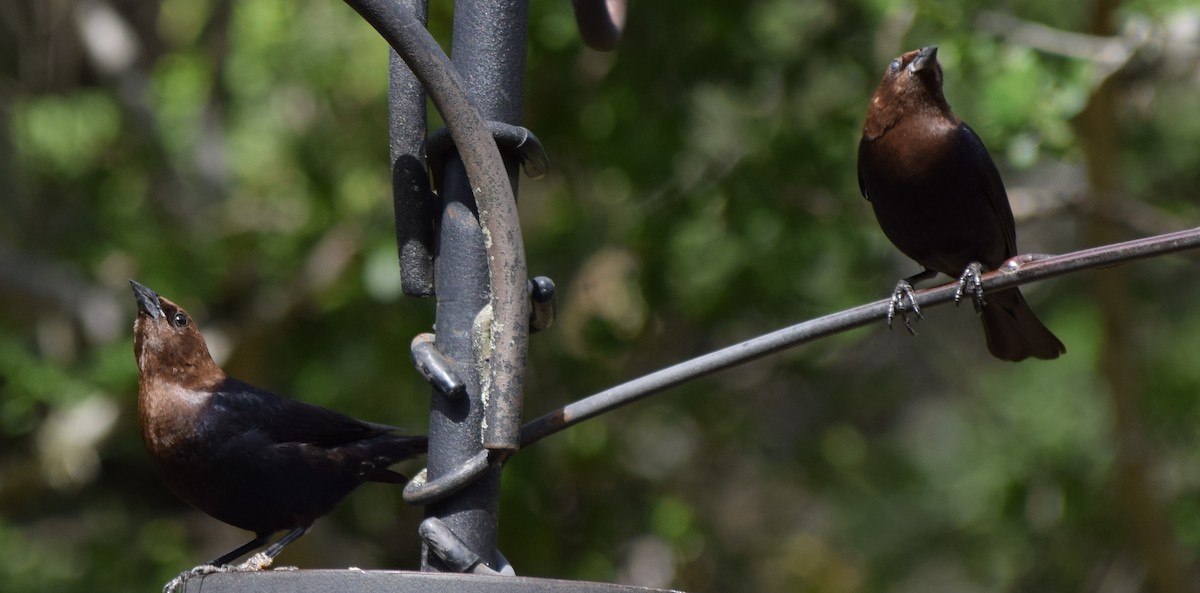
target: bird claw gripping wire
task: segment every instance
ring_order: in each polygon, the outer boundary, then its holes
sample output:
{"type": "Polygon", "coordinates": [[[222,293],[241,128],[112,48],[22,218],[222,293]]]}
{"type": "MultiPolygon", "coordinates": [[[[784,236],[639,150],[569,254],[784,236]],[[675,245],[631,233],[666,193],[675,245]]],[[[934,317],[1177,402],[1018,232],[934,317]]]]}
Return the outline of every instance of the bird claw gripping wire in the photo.
{"type": "Polygon", "coordinates": [[[954,299],[957,306],[964,295],[970,293],[973,297],[972,301],[975,309],[976,314],[981,314],[982,306],[986,304],[984,297],[981,277],[982,271],[982,265],[977,262],[970,262],[959,279],[957,288],[954,299]]]}
{"type": "Polygon", "coordinates": [[[912,312],[917,321],[923,320],[923,315],[916,300],[913,286],[906,280],[900,280],[894,290],[888,307],[887,320],[889,329],[891,329],[895,315],[898,311],[903,324],[911,336],[916,334],[907,312],[912,312]]]}
{"type": "MultiPolygon", "coordinates": [[[[171,593],[182,590],[187,581],[197,577],[220,573],[255,572],[263,570],[271,566],[273,558],[265,552],[258,552],[240,564],[215,566],[210,564],[202,565],[184,571],[166,583],[162,589],[162,593],[171,593]]],[[[298,570],[294,567],[280,567],[275,570],[298,570]]]]}

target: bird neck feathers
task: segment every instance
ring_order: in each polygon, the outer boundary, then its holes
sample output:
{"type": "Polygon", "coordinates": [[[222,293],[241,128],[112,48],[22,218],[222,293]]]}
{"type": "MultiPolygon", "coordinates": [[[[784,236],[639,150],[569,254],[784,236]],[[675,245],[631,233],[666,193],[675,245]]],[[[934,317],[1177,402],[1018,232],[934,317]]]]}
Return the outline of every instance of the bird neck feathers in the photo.
{"type": "Polygon", "coordinates": [[[904,94],[897,96],[880,96],[884,93],[877,92],[872,100],[863,132],[863,139],[867,141],[875,141],[894,128],[911,124],[927,128],[926,133],[947,132],[956,129],[961,122],[952,112],[949,105],[939,94],[936,101],[919,96],[915,97],[904,94]]]}

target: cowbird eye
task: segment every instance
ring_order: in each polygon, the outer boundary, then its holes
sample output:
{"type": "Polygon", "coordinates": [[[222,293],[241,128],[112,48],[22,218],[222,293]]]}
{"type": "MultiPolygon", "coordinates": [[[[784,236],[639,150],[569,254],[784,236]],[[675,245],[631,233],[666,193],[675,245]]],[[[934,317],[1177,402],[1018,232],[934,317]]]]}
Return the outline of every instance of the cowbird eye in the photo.
{"type": "Polygon", "coordinates": [[[177,327],[181,328],[187,326],[188,322],[188,318],[187,315],[181,312],[176,312],[172,318],[172,324],[177,327]]]}
{"type": "Polygon", "coordinates": [[[894,72],[900,69],[902,65],[901,61],[898,57],[890,63],[889,67],[889,71],[894,72]]]}

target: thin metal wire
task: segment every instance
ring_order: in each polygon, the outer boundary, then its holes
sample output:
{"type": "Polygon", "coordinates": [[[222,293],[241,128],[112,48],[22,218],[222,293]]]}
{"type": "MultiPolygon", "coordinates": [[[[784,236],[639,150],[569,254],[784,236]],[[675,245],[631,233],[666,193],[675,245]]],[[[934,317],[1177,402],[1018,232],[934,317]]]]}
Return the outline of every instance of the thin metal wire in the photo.
{"type": "MultiPolygon", "coordinates": [[[[523,447],[580,422],[681,384],[793,347],[885,319],[891,299],[884,299],[788,327],[706,354],[599,392],[546,414],[526,424],[520,433],[523,447]]],[[[1001,269],[982,275],[984,290],[995,290],[1093,268],[1114,266],[1121,263],[1200,247],[1200,228],[1188,230],[1098,247],[1056,256],[1029,255],[1012,258],[1001,269]]],[[[952,301],[958,288],[957,281],[945,285],[916,291],[918,306],[927,307],[952,301]]]]}

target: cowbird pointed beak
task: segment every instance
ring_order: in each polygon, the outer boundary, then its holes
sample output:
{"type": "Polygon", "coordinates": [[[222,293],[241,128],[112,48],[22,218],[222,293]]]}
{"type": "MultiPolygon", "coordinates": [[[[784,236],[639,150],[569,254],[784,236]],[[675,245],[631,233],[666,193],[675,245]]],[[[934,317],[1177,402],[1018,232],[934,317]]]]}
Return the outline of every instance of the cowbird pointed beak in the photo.
{"type": "Polygon", "coordinates": [[[138,305],[139,311],[145,312],[153,318],[160,318],[164,316],[159,296],[153,291],[147,287],[131,279],[130,281],[138,305]]]}
{"type": "Polygon", "coordinates": [[[920,50],[916,58],[910,63],[909,68],[912,72],[918,72],[929,66],[936,64],[937,60],[936,61],[938,46],[928,46],[920,50]]]}

